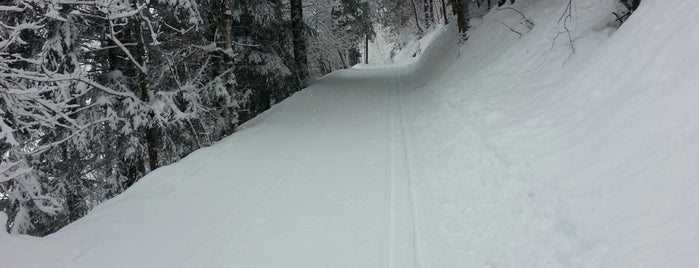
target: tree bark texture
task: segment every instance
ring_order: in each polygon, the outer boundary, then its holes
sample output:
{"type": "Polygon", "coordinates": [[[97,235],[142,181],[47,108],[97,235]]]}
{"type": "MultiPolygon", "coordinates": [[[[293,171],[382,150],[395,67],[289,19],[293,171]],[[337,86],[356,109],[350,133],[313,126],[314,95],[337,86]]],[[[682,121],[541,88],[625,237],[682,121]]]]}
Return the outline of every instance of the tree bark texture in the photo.
{"type": "MultiPolygon", "coordinates": [[[[148,117],[151,121],[145,131],[145,140],[148,156],[149,170],[152,171],[158,167],[158,153],[157,149],[158,147],[157,126],[153,123],[154,115],[152,111],[148,113],[148,117]]],[[[134,36],[136,43],[136,51],[135,60],[142,66],[148,65],[146,61],[147,57],[146,46],[143,34],[142,24],[142,20],[137,17],[134,23],[134,36]]],[[[149,82],[148,74],[142,70],[138,70],[138,77],[140,96],[141,100],[145,103],[150,102],[150,93],[148,88],[149,82]]]]}
{"type": "Polygon", "coordinates": [[[415,4],[415,0],[411,0],[412,8],[413,6],[414,15],[416,26],[420,35],[422,35],[424,32],[421,26],[420,27],[419,19],[420,21],[419,17],[416,2],[415,4]]]}
{"type": "Polygon", "coordinates": [[[366,33],[365,38],[365,49],[364,62],[365,64],[369,64],[369,33],[366,33]]]}
{"type": "Polygon", "coordinates": [[[448,15],[446,9],[446,4],[445,0],[439,0],[441,1],[442,9],[442,14],[444,19],[444,23],[446,26],[449,22],[448,19],[448,15]]]}
{"type": "Polygon", "coordinates": [[[302,0],[290,0],[291,20],[291,24],[293,39],[294,55],[301,81],[309,78],[309,73],[307,55],[307,47],[304,32],[303,7],[302,0]]]}
{"type": "Polygon", "coordinates": [[[458,28],[460,33],[465,33],[468,29],[469,13],[468,0],[451,0],[454,14],[457,16],[457,22],[458,28]]]}
{"type": "Polygon", "coordinates": [[[427,0],[429,3],[429,18],[431,23],[434,24],[435,22],[434,2],[434,0],[427,0]]]}
{"type": "MultiPolygon", "coordinates": [[[[233,14],[231,4],[228,0],[223,1],[222,15],[224,19],[222,21],[222,35],[224,52],[223,55],[223,61],[225,76],[223,77],[226,90],[231,98],[235,99],[237,96],[237,92],[235,86],[235,73],[233,72],[234,64],[234,60],[230,54],[233,53],[233,19],[231,14],[233,14]]],[[[228,121],[230,125],[230,133],[236,132],[239,119],[238,112],[238,107],[231,107],[228,114],[229,118],[228,121]]]]}
{"type": "Polygon", "coordinates": [[[423,10],[424,14],[425,26],[426,28],[430,28],[431,24],[430,13],[429,14],[430,5],[429,7],[430,3],[429,0],[423,0],[423,10]]]}

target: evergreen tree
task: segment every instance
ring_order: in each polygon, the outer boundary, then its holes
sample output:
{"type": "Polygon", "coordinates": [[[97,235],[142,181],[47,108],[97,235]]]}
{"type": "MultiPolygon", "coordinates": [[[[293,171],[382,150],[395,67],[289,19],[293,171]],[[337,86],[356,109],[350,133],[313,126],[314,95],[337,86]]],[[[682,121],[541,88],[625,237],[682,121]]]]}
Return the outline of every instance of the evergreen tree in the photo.
{"type": "Polygon", "coordinates": [[[293,68],[294,62],[291,56],[288,36],[281,8],[281,2],[277,0],[252,0],[248,1],[237,1],[237,8],[240,12],[235,21],[236,26],[234,32],[236,46],[234,50],[237,63],[234,68],[237,79],[237,84],[242,94],[240,102],[243,111],[241,120],[245,121],[268,109],[275,103],[287,97],[292,93],[300,89],[300,82],[295,74],[302,78],[303,71],[293,68]]]}
{"type": "Polygon", "coordinates": [[[120,192],[155,167],[175,161],[203,144],[195,142],[209,124],[205,120],[219,117],[209,115],[230,98],[225,89],[209,82],[208,74],[210,54],[205,43],[192,49],[188,35],[201,30],[202,21],[195,2],[181,1],[167,4],[130,1],[58,4],[48,1],[17,2],[12,6],[3,7],[0,28],[2,39],[0,43],[0,115],[0,146],[2,150],[0,166],[0,188],[4,196],[9,196],[9,206],[1,208],[10,215],[9,228],[12,232],[42,235],[52,232],[83,215],[95,204],[120,192]],[[185,62],[176,60],[188,57],[197,59],[185,62]],[[188,18],[183,23],[179,18],[188,18]]]}
{"type": "MultiPolygon", "coordinates": [[[[371,16],[369,2],[358,0],[340,0],[338,5],[334,8],[332,13],[336,24],[337,30],[349,37],[349,42],[353,43],[350,49],[350,66],[359,63],[359,49],[358,47],[361,43],[365,45],[365,53],[368,53],[368,41],[374,37],[375,33],[373,29],[373,24],[371,16]]],[[[364,58],[366,62],[368,59],[364,58]]]]}

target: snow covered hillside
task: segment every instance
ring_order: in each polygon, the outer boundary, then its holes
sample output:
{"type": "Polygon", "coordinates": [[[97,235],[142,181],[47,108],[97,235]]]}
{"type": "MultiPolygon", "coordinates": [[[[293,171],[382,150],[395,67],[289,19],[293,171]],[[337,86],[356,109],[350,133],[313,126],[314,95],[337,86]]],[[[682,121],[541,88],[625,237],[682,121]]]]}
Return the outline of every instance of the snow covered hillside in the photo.
{"type": "Polygon", "coordinates": [[[535,24],[531,30],[521,23],[523,18],[511,9],[496,10],[475,21],[464,45],[451,27],[440,27],[420,42],[420,56],[403,63],[363,66],[330,74],[243,126],[242,130],[209,148],[199,150],[179,162],[154,171],[124,193],[94,209],[88,216],[43,239],[0,233],[0,267],[696,267],[699,263],[699,33],[694,25],[699,19],[699,3],[694,0],[643,0],[641,7],[619,29],[614,21],[615,0],[575,0],[572,45],[559,22],[566,4],[558,0],[519,0],[513,6],[535,24]],[[504,25],[522,33],[521,37],[504,25]]]}

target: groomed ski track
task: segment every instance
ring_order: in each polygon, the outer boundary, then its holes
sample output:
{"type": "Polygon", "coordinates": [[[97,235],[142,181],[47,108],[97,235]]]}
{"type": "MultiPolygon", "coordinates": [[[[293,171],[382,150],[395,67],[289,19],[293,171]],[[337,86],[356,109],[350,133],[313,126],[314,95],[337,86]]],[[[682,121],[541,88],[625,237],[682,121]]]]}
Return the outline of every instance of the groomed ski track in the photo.
{"type": "MultiPolygon", "coordinates": [[[[11,259],[11,267],[41,267],[49,262],[60,267],[145,267],[423,267],[420,234],[420,194],[415,185],[418,179],[412,169],[410,117],[404,99],[412,91],[417,72],[410,64],[386,65],[339,71],[316,81],[313,85],[242,126],[239,132],[210,147],[198,151],[177,163],[154,171],[125,193],[99,206],[91,214],[36,244],[45,259],[11,259]]],[[[19,243],[32,243],[35,238],[23,237],[19,243]]]]}
{"type": "Polygon", "coordinates": [[[272,268],[277,267],[425,268],[502,267],[699,267],[699,183],[699,111],[696,70],[699,65],[699,34],[693,23],[699,19],[699,5],[693,0],[646,0],[620,28],[611,13],[618,10],[616,0],[575,0],[575,55],[563,38],[552,44],[561,29],[560,18],[568,0],[519,0],[508,9],[492,10],[481,19],[473,19],[466,42],[458,42],[455,30],[433,29],[419,42],[406,45],[397,58],[410,60],[396,65],[361,65],[326,76],[241,127],[239,132],[176,163],[153,171],[124,193],[96,207],[89,215],[46,237],[37,238],[0,232],[0,267],[113,267],[117,268],[158,267],[272,268]],[[537,25],[530,30],[521,13],[537,25]],[[517,36],[507,25],[523,32],[517,36]]]}

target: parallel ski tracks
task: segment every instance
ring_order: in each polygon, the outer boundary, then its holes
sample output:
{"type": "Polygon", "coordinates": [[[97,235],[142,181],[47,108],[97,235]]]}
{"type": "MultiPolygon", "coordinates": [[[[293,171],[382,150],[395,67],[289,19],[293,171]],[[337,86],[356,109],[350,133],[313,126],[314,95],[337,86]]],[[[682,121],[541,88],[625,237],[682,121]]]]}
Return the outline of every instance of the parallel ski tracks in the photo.
{"type": "Polygon", "coordinates": [[[395,69],[392,75],[392,86],[389,93],[389,153],[390,159],[388,193],[388,211],[389,219],[387,248],[388,254],[387,267],[423,267],[420,245],[419,220],[418,212],[412,159],[410,155],[410,150],[407,124],[401,98],[401,73],[402,69],[395,69]]]}
{"type": "MultiPolygon", "coordinates": [[[[401,69],[395,69],[392,73],[387,96],[388,100],[388,141],[387,158],[389,163],[386,190],[387,229],[385,266],[392,268],[416,268],[423,267],[422,250],[420,249],[419,214],[412,159],[410,155],[410,139],[401,97],[401,69]]],[[[232,252],[236,243],[251,225],[254,218],[258,215],[271,196],[283,183],[289,172],[295,172],[299,160],[291,156],[291,146],[298,145],[290,142],[278,150],[282,153],[271,165],[276,166],[283,162],[292,163],[292,170],[267,170],[266,179],[255,183],[248,194],[217,224],[207,240],[203,244],[184,259],[183,267],[204,265],[209,264],[213,266],[222,265],[228,256],[227,252],[232,252]],[[220,257],[212,260],[201,260],[200,256],[206,252],[217,251],[220,257]],[[230,245],[221,249],[215,246],[222,244],[230,245]],[[237,230],[227,230],[232,226],[238,226],[237,230]],[[219,243],[223,239],[227,239],[227,243],[219,243]]],[[[292,138],[301,142],[301,147],[305,147],[311,142],[300,135],[292,138]]],[[[336,101],[324,105],[328,113],[338,108],[336,101]]],[[[192,173],[196,173],[205,167],[199,167],[192,173]]],[[[318,124],[309,119],[306,123],[318,124]]],[[[339,95],[348,94],[345,89],[339,95]]],[[[231,204],[236,202],[231,198],[231,204]]]]}

